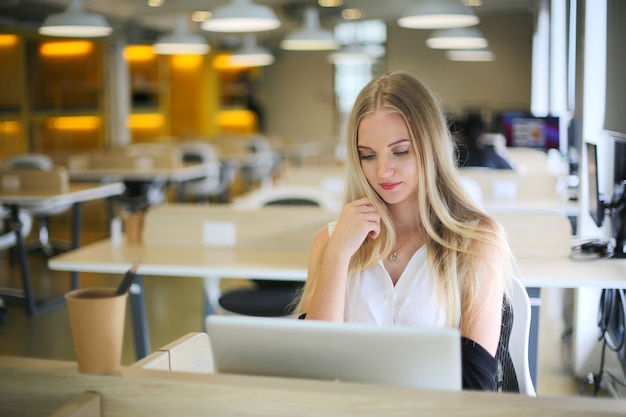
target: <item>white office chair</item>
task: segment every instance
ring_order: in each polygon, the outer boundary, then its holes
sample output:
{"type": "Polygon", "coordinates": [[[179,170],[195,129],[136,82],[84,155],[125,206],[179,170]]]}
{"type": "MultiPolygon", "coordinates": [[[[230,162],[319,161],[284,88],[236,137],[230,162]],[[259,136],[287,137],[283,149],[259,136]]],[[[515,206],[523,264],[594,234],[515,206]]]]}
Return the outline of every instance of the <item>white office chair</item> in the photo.
{"type": "Polygon", "coordinates": [[[182,153],[184,162],[194,162],[207,164],[206,173],[206,177],[196,180],[188,181],[185,185],[185,195],[195,197],[198,201],[207,202],[211,196],[220,196],[227,192],[234,181],[235,177],[236,169],[233,165],[221,162],[214,146],[204,141],[190,141],[177,144],[182,153]]]}
{"type": "MultiPolygon", "coordinates": [[[[5,227],[5,223],[11,217],[9,212],[5,207],[0,207],[0,250],[5,250],[14,247],[17,243],[17,238],[15,232],[10,228],[5,227]]],[[[30,233],[32,226],[32,217],[29,211],[24,210],[20,210],[18,214],[21,225],[21,234],[24,239],[30,233]]],[[[6,322],[8,318],[7,314],[6,305],[1,295],[10,296],[21,296],[21,291],[10,289],[0,289],[0,322],[6,322]]]]}
{"type": "MultiPolygon", "coordinates": [[[[70,247],[69,243],[59,242],[50,240],[48,224],[49,217],[63,213],[69,210],[73,206],[70,204],[64,204],[50,203],[50,204],[30,210],[37,218],[39,226],[38,237],[38,242],[28,243],[28,249],[31,250],[41,248],[45,254],[49,256],[53,255],[55,249],[68,250],[70,247]]],[[[2,163],[2,168],[15,170],[24,169],[31,169],[45,171],[50,171],[54,169],[54,163],[50,157],[44,154],[34,153],[27,153],[25,154],[17,154],[5,159],[2,163]]]]}
{"type": "Polygon", "coordinates": [[[461,184],[465,190],[478,206],[482,208],[484,207],[484,198],[482,189],[479,183],[474,179],[460,174],[459,179],[461,184]]]}
{"type": "Polygon", "coordinates": [[[520,393],[530,396],[536,396],[536,392],[530,374],[528,353],[529,347],[529,338],[531,318],[531,309],[530,300],[526,289],[520,281],[514,277],[512,281],[511,290],[509,301],[513,311],[513,321],[509,343],[509,353],[515,372],[520,393]]]}

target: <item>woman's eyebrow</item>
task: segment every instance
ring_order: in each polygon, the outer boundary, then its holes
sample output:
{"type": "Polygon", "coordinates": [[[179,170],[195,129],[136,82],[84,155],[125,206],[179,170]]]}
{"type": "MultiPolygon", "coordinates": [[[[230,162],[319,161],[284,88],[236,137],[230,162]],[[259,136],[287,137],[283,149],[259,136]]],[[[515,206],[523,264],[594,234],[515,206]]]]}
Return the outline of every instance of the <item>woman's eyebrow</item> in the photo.
{"type": "Polygon", "coordinates": [[[394,146],[401,143],[405,142],[409,142],[409,139],[402,139],[398,140],[390,144],[389,145],[388,147],[394,146]]]}
{"type": "MultiPolygon", "coordinates": [[[[405,142],[409,142],[411,140],[407,139],[400,139],[388,145],[388,147],[391,147],[405,142]]],[[[357,145],[357,148],[360,149],[369,149],[371,150],[373,148],[363,145],[357,145]]]]}

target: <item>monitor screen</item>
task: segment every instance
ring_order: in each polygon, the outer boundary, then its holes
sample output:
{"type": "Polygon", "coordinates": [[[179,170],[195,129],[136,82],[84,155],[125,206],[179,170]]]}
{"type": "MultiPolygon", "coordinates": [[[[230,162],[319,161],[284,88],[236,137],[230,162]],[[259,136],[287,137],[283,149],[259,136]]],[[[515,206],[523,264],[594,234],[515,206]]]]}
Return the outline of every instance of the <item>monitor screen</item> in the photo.
{"type": "Polygon", "coordinates": [[[549,117],[537,117],[521,113],[506,113],[502,115],[501,126],[501,133],[505,136],[508,147],[523,147],[543,149],[559,149],[560,143],[560,121],[559,117],[547,116],[549,117]]]}
{"type": "Polygon", "coordinates": [[[597,144],[587,143],[586,142],[588,183],[588,199],[589,213],[594,222],[599,227],[603,226],[605,205],[599,190],[599,181],[597,168],[598,164],[597,151],[597,144]]]}
{"type": "Polygon", "coordinates": [[[618,139],[619,138],[615,137],[614,146],[614,184],[617,185],[622,184],[626,179],[626,142],[618,139]]]}

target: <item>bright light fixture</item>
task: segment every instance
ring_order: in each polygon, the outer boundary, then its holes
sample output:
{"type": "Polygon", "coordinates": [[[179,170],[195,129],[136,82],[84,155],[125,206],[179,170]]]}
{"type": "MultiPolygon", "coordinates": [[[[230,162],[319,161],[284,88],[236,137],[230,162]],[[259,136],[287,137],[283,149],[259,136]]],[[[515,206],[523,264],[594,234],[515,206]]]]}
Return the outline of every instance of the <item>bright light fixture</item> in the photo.
{"type": "Polygon", "coordinates": [[[205,54],[211,49],[203,36],[189,33],[187,26],[187,20],[186,15],[182,14],[177,16],[175,31],[168,35],[162,36],[154,45],[154,49],[155,53],[165,55],[200,55],[205,54]]]}
{"type": "Polygon", "coordinates": [[[304,20],[304,26],[300,29],[293,31],[281,41],[280,46],[282,49],[289,50],[312,51],[319,50],[337,50],[339,46],[335,40],[331,31],[325,30],[320,28],[319,13],[315,8],[310,7],[305,10],[304,20]]]}
{"type": "Polygon", "coordinates": [[[202,23],[201,28],[204,30],[218,32],[254,32],[272,30],[280,27],[281,23],[270,7],[252,3],[250,0],[233,0],[228,4],[214,9],[210,19],[202,23]]]}
{"type": "Polygon", "coordinates": [[[488,46],[488,42],[481,33],[481,32],[474,28],[454,28],[450,29],[443,29],[434,31],[430,37],[426,41],[427,46],[434,49],[474,49],[485,48],[488,46]]]}
{"type": "Polygon", "coordinates": [[[483,62],[492,61],[496,58],[492,50],[488,48],[483,48],[481,49],[470,49],[452,50],[446,51],[446,55],[449,60],[456,61],[460,61],[483,62]]]}
{"type": "Polygon", "coordinates": [[[461,27],[472,26],[479,23],[479,19],[470,8],[460,3],[459,0],[427,0],[419,2],[411,8],[403,17],[399,18],[397,22],[399,26],[406,28],[417,29],[435,29],[461,27]]]}
{"type": "Polygon", "coordinates": [[[244,38],[242,47],[230,55],[230,63],[235,66],[248,67],[254,67],[271,65],[274,61],[274,56],[265,48],[258,46],[257,39],[254,34],[247,34],[244,38]]]}
{"type": "Polygon", "coordinates": [[[50,36],[68,37],[87,38],[108,36],[112,31],[112,29],[104,17],[100,14],[84,12],[82,5],[82,0],[71,0],[67,9],[63,12],[53,14],[47,17],[43,24],[39,29],[39,34],[50,36]]]}

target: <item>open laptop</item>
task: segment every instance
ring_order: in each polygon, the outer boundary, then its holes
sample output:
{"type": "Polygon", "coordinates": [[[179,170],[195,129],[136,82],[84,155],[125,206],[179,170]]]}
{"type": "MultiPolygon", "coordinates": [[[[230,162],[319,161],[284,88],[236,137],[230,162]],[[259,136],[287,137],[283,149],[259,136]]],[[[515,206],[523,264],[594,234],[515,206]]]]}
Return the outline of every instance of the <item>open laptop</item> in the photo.
{"type": "Polygon", "coordinates": [[[215,372],[368,383],[429,389],[461,390],[461,358],[460,335],[457,329],[445,329],[419,328],[404,326],[382,326],[292,319],[209,315],[205,322],[213,353],[215,372]]]}

